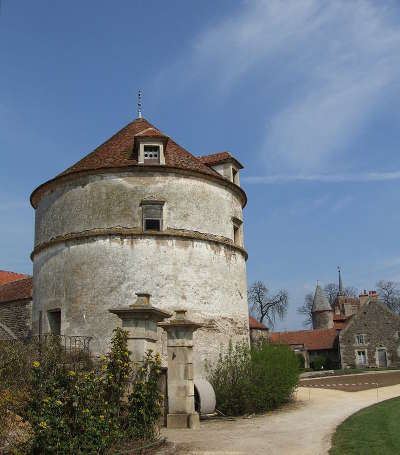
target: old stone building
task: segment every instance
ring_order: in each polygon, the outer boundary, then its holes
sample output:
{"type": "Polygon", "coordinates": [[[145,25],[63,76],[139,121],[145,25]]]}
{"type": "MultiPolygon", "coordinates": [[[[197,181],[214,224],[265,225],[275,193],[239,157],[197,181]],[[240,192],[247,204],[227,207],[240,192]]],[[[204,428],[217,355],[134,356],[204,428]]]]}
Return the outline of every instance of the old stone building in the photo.
{"type": "Polygon", "coordinates": [[[304,356],[306,368],[311,367],[314,356],[321,355],[325,357],[329,368],[340,367],[344,368],[353,367],[377,367],[400,366],[400,317],[394,313],[385,305],[379,302],[377,293],[373,291],[360,293],[359,298],[346,296],[343,287],[342,278],[339,270],[339,282],[338,293],[331,307],[321,287],[317,284],[315,292],[312,309],[312,318],[313,330],[269,333],[270,341],[274,343],[284,343],[289,345],[300,355],[304,356]]]}
{"type": "MultiPolygon", "coordinates": [[[[242,210],[246,203],[246,195],[239,185],[239,172],[242,166],[228,151],[197,158],[140,116],[70,168],[38,187],[31,195],[31,203],[35,210],[35,245],[31,256],[33,261],[33,332],[38,333],[41,320],[43,333],[50,331],[71,335],[93,336],[91,345],[95,353],[105,351],[113,329],[121,320],[108,309],[133,304],[137,293],[150,293],[153,306],[171,312],[177,308],[187,309],[189,318],[204,325],[195,333],[194,354],[195,371],[201,372],[205,359],[212,360],[229,340],[249,339],[246,281],[246,253],[243,243],[243,221],[242,210]]],[[[164,345],[161,352],[167,353],[164,345]]]]}
{"type": "Polygon", "coordinates": [[[32,277],[26,275],[5,271],[0,271],[0,340],[15,339],[23,339],[29,337],[31,334],[32,294],[32,277]]]}
{"type": "Polygon", "coordinates": [[[343,368],[350,367],[400,367],[400,316],[396,315],[385,305],[381,303],[375,298],[371,298],[362,304],[358,312],[354,314],[339,335],[341,363],[343,368]]]}
{"type": "Polygon", "coordinates": [[[249,315],[249,319],[250,339],[251,345],[256,346],[268,341],[268,339],[269,329],[262,323],[250,316],[249,315]]]}

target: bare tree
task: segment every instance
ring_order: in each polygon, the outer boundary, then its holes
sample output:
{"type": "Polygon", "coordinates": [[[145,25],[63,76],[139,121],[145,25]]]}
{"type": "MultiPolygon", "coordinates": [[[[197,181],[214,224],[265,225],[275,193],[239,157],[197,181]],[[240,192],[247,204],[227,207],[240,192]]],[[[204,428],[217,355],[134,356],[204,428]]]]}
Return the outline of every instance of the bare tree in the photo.
{"type": "Polygon", "coordinates": [[[381,300],[393,311],[400,314],[400,284],[393,281],[379,280],[376,285],[378,294],[381,300]]]}
{"type": "Polygon", "coordinates": [[[298,307],[297,312],[299,314],[304,316],[303,326],[306,327],[312,327],[312,315],[313,299],[314,297],[312,293],[308,293],[305,297],[304,302],[302,306],[298,307]]]}
{"type": "Polygon", "coordinates": [[[276,294],[272,295],[269,294],[269,290],[262,281],[255,281],[250,287],[248,291],[248,297],[250,312],[252,316],[262,323],[266,321],[269,327],[273,328],[277,319],[281,320],[286,316],[288,305],[288,294],[286,290],[279,290],[276,294]]]}
{"type": "MultiPolygon", "coordinates": [[[[339,286],[335,283],[329,283],[324,286],[324,292],[331,306],[332,306],[337,296],[339,291],[339,286]]],[[[344,295],[350,297],[357,297],[358,295],[358,290],[355,288],[351,286],[344,288],[344,295]]]]}

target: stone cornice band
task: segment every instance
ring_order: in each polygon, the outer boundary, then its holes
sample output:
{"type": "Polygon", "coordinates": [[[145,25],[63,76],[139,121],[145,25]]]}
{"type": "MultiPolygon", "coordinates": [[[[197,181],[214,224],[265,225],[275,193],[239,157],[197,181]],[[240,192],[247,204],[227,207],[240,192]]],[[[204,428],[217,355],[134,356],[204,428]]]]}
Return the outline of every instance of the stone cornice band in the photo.
{"type": "Polygon", "coordinates": [[[222,176],[216,176],[198,171],[184,169],[170,166],[165,166],[133,165],[116,168],[102,168],[94,170],[80,171],[69,174],[56,177],[38,186],[32,193],[30,197],[30,201],[33,208],[37,209],[37,204],[42,195],[53,188],[62,183],[72,181],[80,177],[87,175],[113,174],[135,172],[139,173],[143,172],[154,173],[160,172],[173,173],[183,175],[187,175],[205,179],[226,187],[238,195],[242,202],[242,207],[245,207],[247,200],[246,194],[242,188],[222,176]]]}
{"type": "Polygon", "coordinates": [[[72,233],[56,237],[48,241],[37,245],[32,252],[30,256],[32,261],[36,254],[54,245],[66,242],[91,239],[92,238],[113,236],[129,238],[171,238],[209,242],[229,248],[242,254],[247,261],[248,255],[245,249],[235,244],[229,239],[225,237],[193,231],[174,229],[167,229],[161,232],[155,231],[151,232],[145,231],[139,228],[131,228],[116,226],[118,227],[103,228],[93,229],[76,233],[72,233]]]}

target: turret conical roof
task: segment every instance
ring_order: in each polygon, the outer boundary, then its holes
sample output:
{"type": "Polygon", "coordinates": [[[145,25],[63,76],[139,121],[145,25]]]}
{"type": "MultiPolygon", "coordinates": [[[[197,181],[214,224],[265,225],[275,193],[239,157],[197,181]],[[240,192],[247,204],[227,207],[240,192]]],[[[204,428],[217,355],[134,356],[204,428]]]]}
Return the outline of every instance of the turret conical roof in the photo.
{"type": "Polygon", "coordinates": [[[332,309],[322,289],[319,284],[317,284],[314,296],[313,304],[312,308],[312,312],[325,311],[331,311],[332,309]]]}

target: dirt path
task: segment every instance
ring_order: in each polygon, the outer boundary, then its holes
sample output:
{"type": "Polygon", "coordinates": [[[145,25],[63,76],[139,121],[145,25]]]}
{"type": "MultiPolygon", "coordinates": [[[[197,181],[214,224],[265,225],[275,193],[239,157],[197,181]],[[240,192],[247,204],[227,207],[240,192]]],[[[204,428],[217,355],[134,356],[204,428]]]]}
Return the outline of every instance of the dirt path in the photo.
{"type": "Polygon", "coordinates": [[[200,430],[164,430],[164,434],[170,441],[175,443],[179,454],[197,455],[226,454],[236,455],[240,454],[297,455],[318,455],[327,454],[330,447],[330,439],[337,425],[350,415],[362,408],[383,400],[400,395],[400,385],[396,385],[378,389],[378,400],[376,389],[350,393],[337,390],[309,388],[299,388],[296,402],[278,411],[247,419],[240,418],[233,421],[202,421],[200,430]]]}

